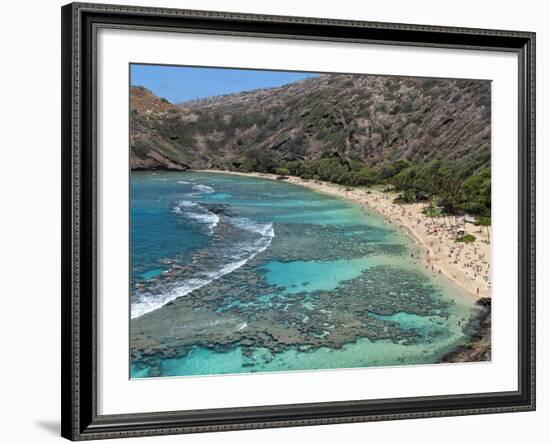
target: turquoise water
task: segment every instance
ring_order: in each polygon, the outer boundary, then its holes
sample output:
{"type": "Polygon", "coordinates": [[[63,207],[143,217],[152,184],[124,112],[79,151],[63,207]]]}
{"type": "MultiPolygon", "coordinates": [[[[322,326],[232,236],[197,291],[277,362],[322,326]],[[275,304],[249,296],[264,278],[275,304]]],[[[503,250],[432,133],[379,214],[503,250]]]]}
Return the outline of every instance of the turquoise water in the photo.
{"type": "Polygon", "coordinates": [[[363,270],[369,266],[368,261],[364,259],[357,259],[353,260],[319,261],[303,261],[283,262],[275,261],[267,263],[265,267],[268,270],[266,276],[268,283],[279,286],[284,289],[284,293],[298,293],[304,291],[327,290],[335,290],[341,281],[351,279],[360,276],[363,270]]]}
{"type": "Polygon", "coordinates": [[[213,173],[134,173],[131,179],[131,372],[133,378],[364,367],[379,365],[405,365],[435,363],[464,337],[463,329],[474,312],[473,304],[458,288],[425,270],[410,257],[418,252],[406,235],[376,215],[357,205],[284,182],[213,173]]]}

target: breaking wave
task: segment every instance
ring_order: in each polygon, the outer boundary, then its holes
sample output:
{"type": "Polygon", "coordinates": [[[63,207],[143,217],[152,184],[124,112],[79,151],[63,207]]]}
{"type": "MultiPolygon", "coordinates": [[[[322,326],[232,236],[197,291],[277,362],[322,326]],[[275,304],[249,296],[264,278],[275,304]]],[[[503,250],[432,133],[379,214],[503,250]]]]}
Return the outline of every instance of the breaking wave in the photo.
{"type": "Polygon", "coordinates": [[[214,228],[219,224],[219,216],[212,212],[202,205],[196,202],[190,201],[181,201],[172,208],[172,212],[187,218],[198,224],[205,225],[212,235],[214,228]]]}
{"type": "MultiPolygon", "coordinates": [[[[226,242],[219,241],[217,245],[213,245],[208,249],[210,256],[202,259],[206,265],[204,270],[193,272],[191,276],[186,276],[174,283],[170,290],[157,293],[153,291],[136,294],[136,301],[131,304],[131,319],[137,318],[153,311],[208,284],[213,281],[236,270],[244,265],[258,254],[267,249],[275,235],[272,223],[258,223],[244,217],[233,217],[221,216],[227,224],[246,233],[246,240],[226,242]]],[[[182,201],[172,209],[175,214],[183,214],[189,218],[208,225],[211,230],[219,223],[221,217],[209,211],[203,206],[196,202],[182,201]]]]}
{"type": "Polygon", "coordinates": [[[211,187],[207,185],[198,184],[193,186],[193,190],[203,193],[208,194],[215,192],[215,190],[211,187]]]}

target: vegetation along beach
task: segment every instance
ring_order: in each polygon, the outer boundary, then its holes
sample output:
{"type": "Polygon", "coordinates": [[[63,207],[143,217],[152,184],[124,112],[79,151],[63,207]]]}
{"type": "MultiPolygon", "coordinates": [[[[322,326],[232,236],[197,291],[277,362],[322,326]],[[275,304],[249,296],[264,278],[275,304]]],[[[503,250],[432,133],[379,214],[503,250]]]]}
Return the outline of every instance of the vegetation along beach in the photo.
{"type": "MultiPolygon", "coordinates": [[[[138,65],[133,65],[130,91],[131,241],[130,340],[131,374],[134,378],[423,364],[487,361],[491,358],[491,212],[490,81],[337,74],[294,74],[233,92],[213,91],[201,98],[168,99],[150,89],[138,65]]],[[[240,75],[241,71],[217,69],[211,77],[217,79],[240,75]]],[[[267,72],[247,72],[241,79],[264,79],[267,72]]]]}

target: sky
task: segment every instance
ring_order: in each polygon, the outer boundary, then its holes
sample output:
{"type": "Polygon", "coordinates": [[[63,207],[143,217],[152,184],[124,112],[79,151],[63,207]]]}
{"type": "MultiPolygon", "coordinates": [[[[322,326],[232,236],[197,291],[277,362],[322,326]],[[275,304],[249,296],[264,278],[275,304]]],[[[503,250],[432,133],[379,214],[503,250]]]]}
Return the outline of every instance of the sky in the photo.
{"type": "Polygon", "coordinates": [[[268,87],[275,87],[318,75],[313,73],[251,70],[222,68],[206,68],[175,66],[131,64],[131,86],[143,86],[149,89],[158,96],[168,99],[171,103],[178,103],[189,100],[268,87]]]}

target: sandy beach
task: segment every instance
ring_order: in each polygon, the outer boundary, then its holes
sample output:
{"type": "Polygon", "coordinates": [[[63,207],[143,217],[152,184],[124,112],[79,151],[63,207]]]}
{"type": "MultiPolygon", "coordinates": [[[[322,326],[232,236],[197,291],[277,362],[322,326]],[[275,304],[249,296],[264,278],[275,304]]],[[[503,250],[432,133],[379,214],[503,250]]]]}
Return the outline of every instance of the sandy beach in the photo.
{"type": "MultiPolygon", "coordinates": [[[[467,223],[459,225],[468,234],[474,235],[476,240],[470,243],[456,242],[455,217],[429,217],[423,214],[424,203],[402,204],[393,203],[396,193],[389,193],[369,188],[354,188],[316,180],[307,180],[288,175],[287,182],[306,187],[313,190],[354,202],[375,211],[384,217],[391,224],[402,227],[418,247],[419,254],[418,258],[430,273],[443,275],[461,287],[474,298],[491,297],[491,247],[486,228],[467,223]]],[[[213,170],[200,170],[204,172],[214,172],[277,180],[278,176],[274,174],[258,173],[247,173],[213,170]]]]}

